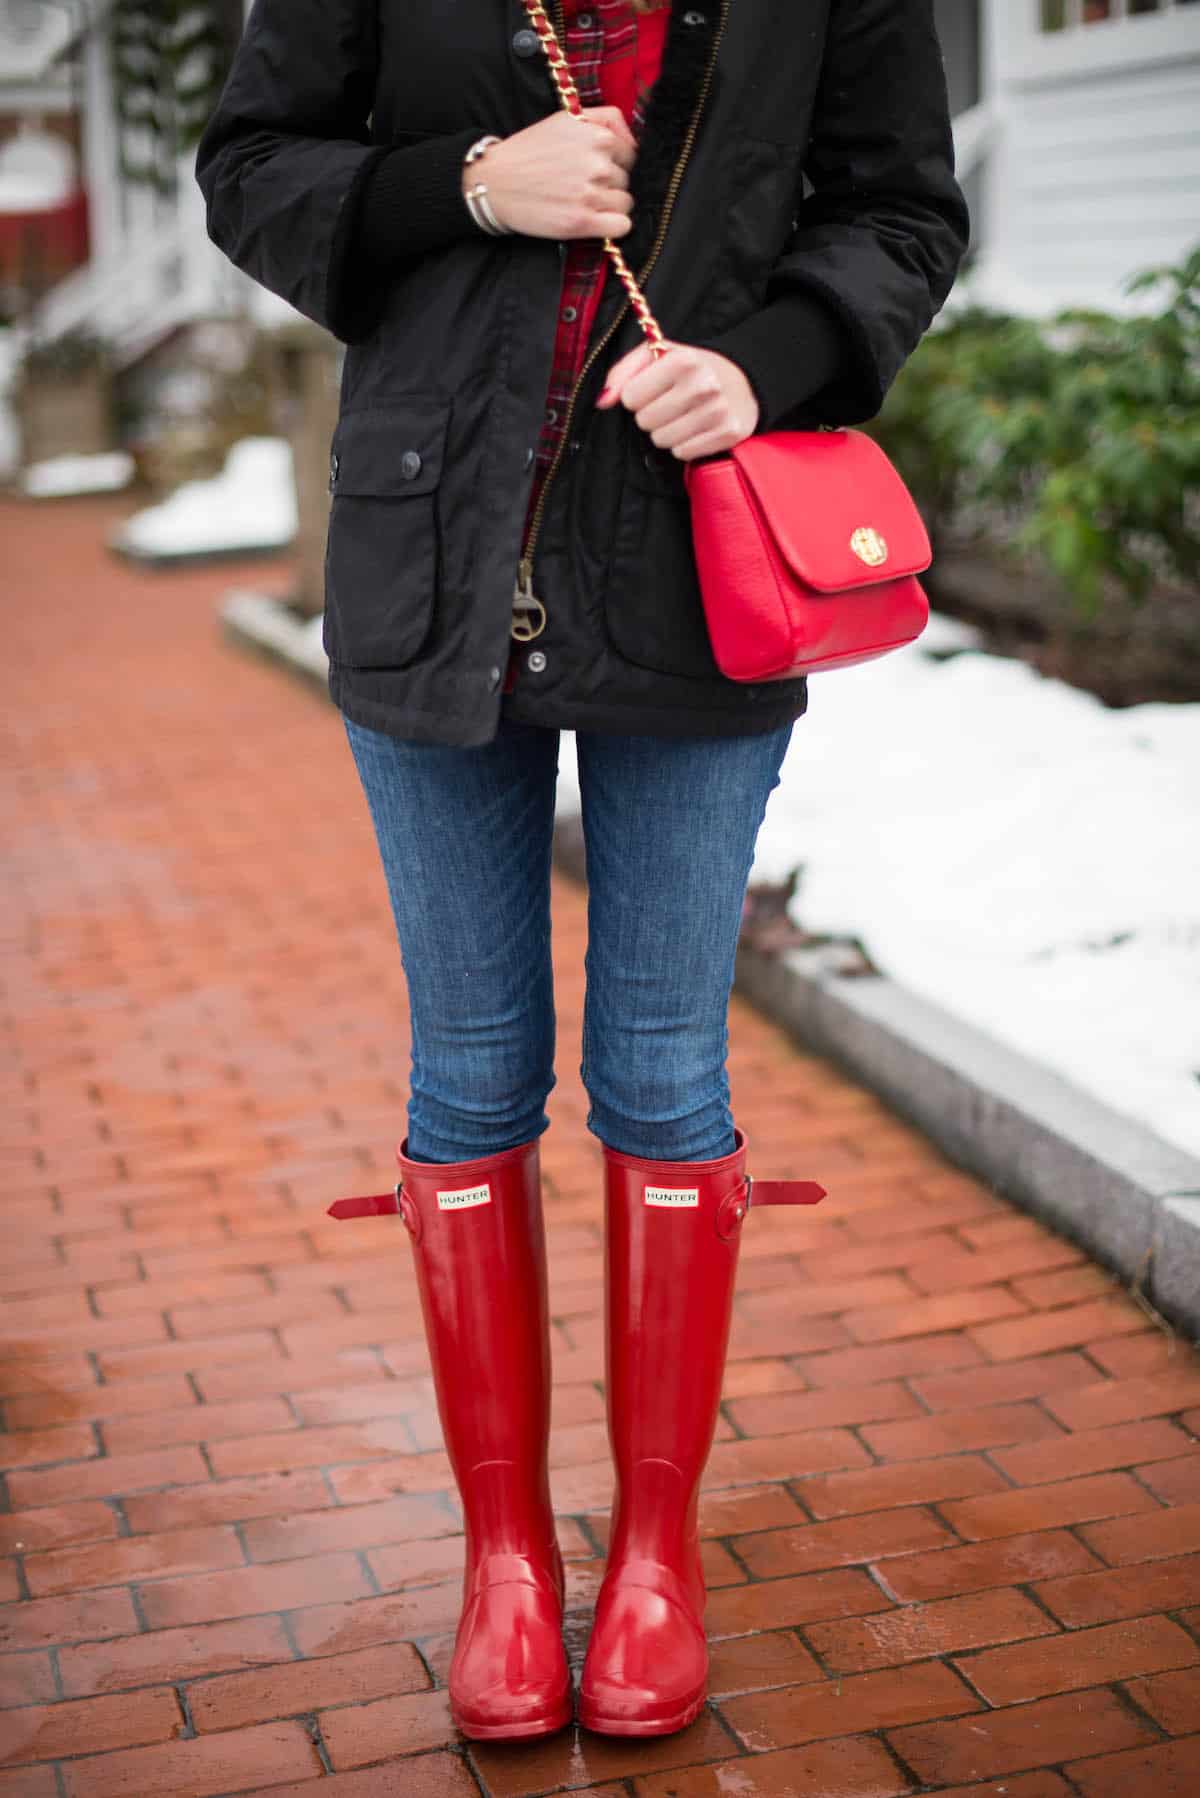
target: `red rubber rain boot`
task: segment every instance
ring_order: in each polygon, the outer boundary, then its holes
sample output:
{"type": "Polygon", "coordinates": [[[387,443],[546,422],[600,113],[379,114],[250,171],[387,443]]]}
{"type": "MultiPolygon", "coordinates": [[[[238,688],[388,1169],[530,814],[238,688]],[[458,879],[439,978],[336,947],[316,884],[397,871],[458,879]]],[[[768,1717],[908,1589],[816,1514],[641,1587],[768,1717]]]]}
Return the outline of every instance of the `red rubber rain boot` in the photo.
{"type": "Polygon", "coordinates": [[[524,1739],[551,1733],[571,1720],[571,1687],[562,1638],[563,1574],[550,1500],[547,1467],[550,1373],[545,1247],[540,1197],[538,1145],[535,1141],[496,1156],[455,1164],[417,1163],[398,1151],[402,1182],[391,1195],[340,1201],[329,1209],[335,1217],[400,1214],[413,1239],[418,1285],[445,1442],[463,1504],[466,1535],[463,1605],[449,1677],[452,1716],[463,1735],[480,1740],[524,1739]]]}
{"type": "Polygon", "coordinates": [[[761,1204],[815,1204],[825,1192],[813,1182],[751,1182],[745,1177],[745,1141],[739,1131],[732,1155],[706,1163],[652,1162],[605,1150],[607,1231],[607,1395],[609,1430],[617,1474],[607,1572],[601,1588],[581,1684],[579,1718],[582,1727],[608,1735],[653,1736],[681,1730],[695,1718],[705,1702],[708,1668],[697,1516],[700,1482],[715,1428],[727,1347],[741,1227],[747,1210],[761,1204]]]}

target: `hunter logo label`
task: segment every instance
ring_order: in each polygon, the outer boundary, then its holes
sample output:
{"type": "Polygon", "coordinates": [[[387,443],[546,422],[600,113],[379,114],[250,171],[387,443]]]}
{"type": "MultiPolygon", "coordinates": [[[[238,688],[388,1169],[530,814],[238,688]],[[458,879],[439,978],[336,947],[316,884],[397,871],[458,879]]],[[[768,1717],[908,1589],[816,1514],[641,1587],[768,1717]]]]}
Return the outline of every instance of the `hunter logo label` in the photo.
{"type": "Polygon", "coordinates": [[[645,1203],[649,1206],[672,1209],[685,1208],[699,1208],[699,1189],[678,1189],[647,1185],[645,1189],[645,1203]]]}
{"type": "Polygon", "coordinates": [[[437,1202],[440,1209],[449,1211],[475,1207],[491,1203],[491,1192],[489,1184],[485,1183],[477,1186],[453,1191],[436,1191],[437,1202]]]}

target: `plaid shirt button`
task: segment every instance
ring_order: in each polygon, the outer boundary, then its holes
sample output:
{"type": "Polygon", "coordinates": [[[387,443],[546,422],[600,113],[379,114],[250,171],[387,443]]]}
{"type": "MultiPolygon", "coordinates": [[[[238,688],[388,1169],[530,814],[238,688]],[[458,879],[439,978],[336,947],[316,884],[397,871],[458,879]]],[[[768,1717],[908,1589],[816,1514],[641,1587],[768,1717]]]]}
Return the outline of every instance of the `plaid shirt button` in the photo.
{"type": "MultiPolygon", "coordinates": [[[[607,278],[608,262],[599,239],[575,239],[559,245],[563,260],[558,317],[543,421],[536,448],[536,464],[526,514],[527,523],[537,505],[544,480],[562,441],[571,392],[586,359],[592,326],[607,278]]],[[[604,104],[604,79],[637,60],[639,35],[637,19],[627,0],[590,0],[588,10],[573,15],[568,7],[565,50],[583,106],[604,104]]],[[[647,96],[640,79],[630,121],[635,141],[640,140],[647,96]]],[[[540,49],[536,33],[530,34],[540,49]]]]}

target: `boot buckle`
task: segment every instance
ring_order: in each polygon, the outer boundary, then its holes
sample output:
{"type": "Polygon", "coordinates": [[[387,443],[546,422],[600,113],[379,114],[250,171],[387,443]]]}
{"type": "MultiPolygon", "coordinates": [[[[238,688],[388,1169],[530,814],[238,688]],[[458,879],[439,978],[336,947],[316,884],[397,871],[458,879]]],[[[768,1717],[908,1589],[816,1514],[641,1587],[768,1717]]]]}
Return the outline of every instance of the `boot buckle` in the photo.
{"type": "Polygon", "coordinates": [[[728,1240],[741,1225],[751,1207],[810,1205],[816,1204],[826,1196],[826,1189],[814,1181],[781,1180],[755,1181],[750,1175],[746,1175],[742,1186],[725,1197],[716,1214],[716,1230],[721,1240],[728,1240]]]}
{"type": "Polygon", "coordinates": [[[751,1203],[751,1178],[747,1175],[739,1187],[727,1195],[718,1208],[715,1220],[718,1237],[723,1241],[728,1241],[741,1226],[751,1203]]]}

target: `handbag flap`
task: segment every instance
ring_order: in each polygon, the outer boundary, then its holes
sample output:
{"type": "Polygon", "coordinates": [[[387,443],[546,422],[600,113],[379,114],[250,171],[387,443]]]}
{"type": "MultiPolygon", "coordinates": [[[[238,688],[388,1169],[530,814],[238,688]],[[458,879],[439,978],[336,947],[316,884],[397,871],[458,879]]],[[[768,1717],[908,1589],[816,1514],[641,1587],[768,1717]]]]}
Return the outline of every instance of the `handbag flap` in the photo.
{"type": "Polygon", "coordinates": [[[751,436],[730,450],[783,559],[805,585],[818,592],[842,591],[919,574],[928,568],[933,556],[923,521],[903,480],[879,445],[861,431],[780,431],[751,436]]]}

